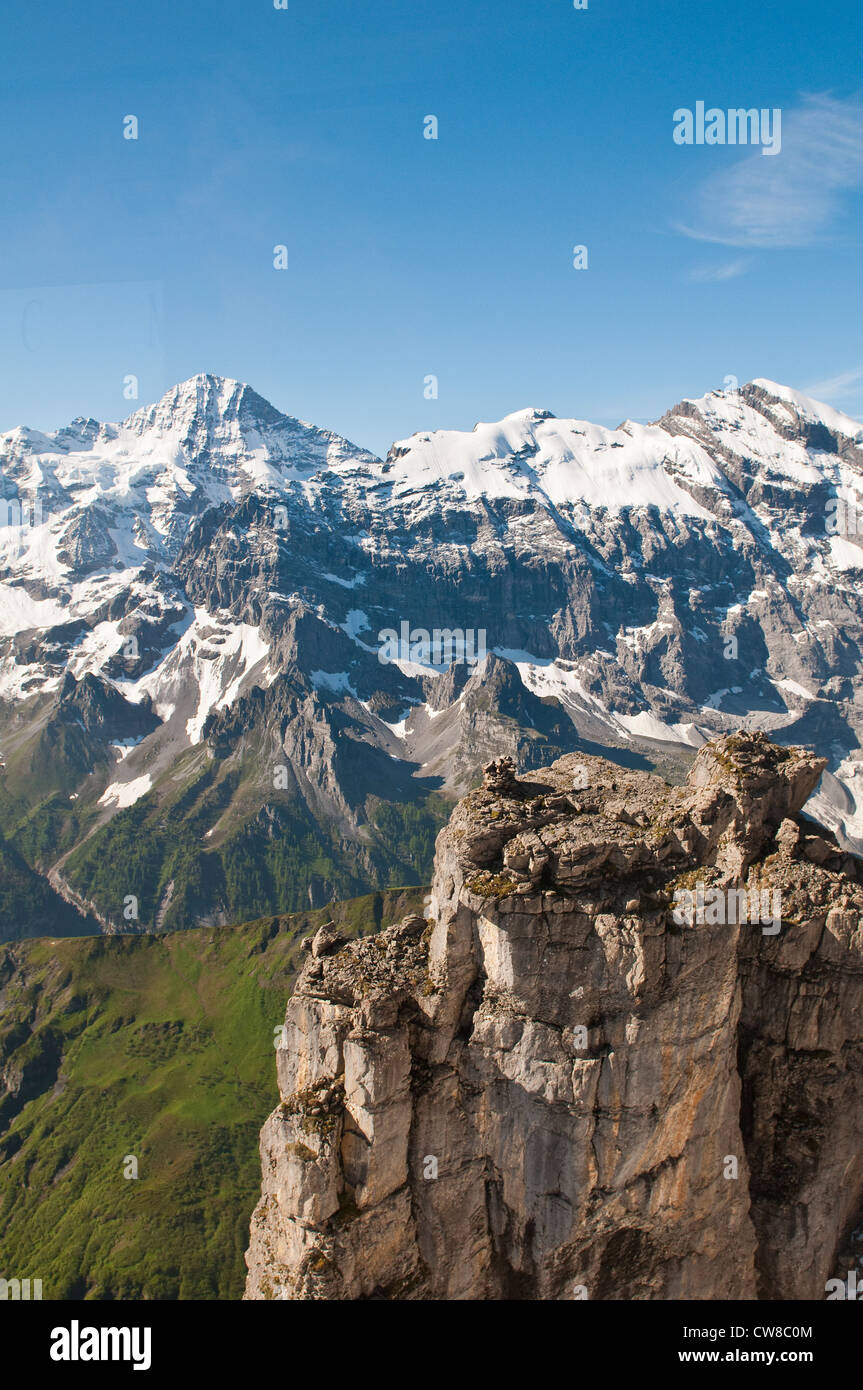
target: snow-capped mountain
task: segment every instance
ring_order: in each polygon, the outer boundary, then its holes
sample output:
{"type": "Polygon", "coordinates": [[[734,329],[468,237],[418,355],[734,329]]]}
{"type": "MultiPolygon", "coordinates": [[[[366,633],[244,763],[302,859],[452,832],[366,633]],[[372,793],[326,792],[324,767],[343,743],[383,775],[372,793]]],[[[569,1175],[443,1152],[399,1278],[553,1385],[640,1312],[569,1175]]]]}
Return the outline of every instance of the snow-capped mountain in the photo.
{"type": "Polygon", "coordinates": [[[0,753],[6,804],[0,830],[29,863],[112,927],[176,925],[326,901],[328,895],[421,878],[447,797],[467,786],[487,757],[511,752],[526,767],[581,746],[679,771],[708,733],[748,724],[819,748],[831,765],[809,809],[852,848],[863,849],[863,760],[860,755],[863,600],[863,425],[768,380],[679,404],[657,423],[608,429],[529,408],[467,432],[435,431],[397,442],[383,461],[329,432],[280,414],[245,384],[199,375],[117,425],[80,419],[53,435],[22,428],[0,435],[0,493],[8,508],[0,532],[0,753]],[[477,662],[452,664],[422,641],[422,632],[469,632],[477,662]],[[392,658],[383,633],[408,636],[392,658]],[[138,916],[123,916],[127,896],[137,899],[138,916]]]}

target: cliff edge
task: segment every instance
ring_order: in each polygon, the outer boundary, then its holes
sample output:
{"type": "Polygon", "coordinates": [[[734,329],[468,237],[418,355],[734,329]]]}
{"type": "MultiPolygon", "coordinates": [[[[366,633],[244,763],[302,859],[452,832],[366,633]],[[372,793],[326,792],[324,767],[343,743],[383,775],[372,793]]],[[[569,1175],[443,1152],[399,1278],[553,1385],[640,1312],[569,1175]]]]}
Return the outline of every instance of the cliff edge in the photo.
{"type": "Polygon", "coordinates": [[[281,1102],[262,1130],[263,1193],[252,1217],[247,1299],[819,1299],[863,1203],[863,865],[798,813],[818,782],[825,761],[746,732],[719,739],[701,748],[684,787],[579,754],[519,779],[506,759],[488,766],[484,786],[464,797],[439,837],[429,918],[409,917],[375,937],[344,943],[334,928],[318,931],[290,1001],[277,1062],[281,1102]]]}

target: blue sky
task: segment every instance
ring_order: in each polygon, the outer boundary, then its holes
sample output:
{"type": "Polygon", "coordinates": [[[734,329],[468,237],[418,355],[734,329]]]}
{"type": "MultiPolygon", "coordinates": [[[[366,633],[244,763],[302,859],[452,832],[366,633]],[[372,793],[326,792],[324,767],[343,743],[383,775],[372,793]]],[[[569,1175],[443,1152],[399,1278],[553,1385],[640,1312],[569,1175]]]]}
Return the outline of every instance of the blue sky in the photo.
{"type": "Polygon", "coordinates": [[[578,12],[569,0],[375,0],[291,0],[285,12],[266,0],[142,0],[134,5],[95,0],[83,7],[48,0],[6,15],[0,126],[5,192],[0,247],[0,424],[54,428],[78,414],[120,420],[137,405],[123,397],[124,377],[137,375],[141,405],[198,370],[243,378],[285,412],[325,425],[378,452],[414,430],[471,425],[531,405],[607,423],[655,417],[682,397],[762,375],[810,390],[863,417],[863,77],[863,9],[857,0],[755,4],[750,0],[591,0],[578,12]],[[709,106],[782,108],[782,152],[674,144],[673,112],[701,100],[709,106]],[[439,140],[423,139],[423,119],[433,113],[439,120],[439,140]],[[572,269],[575,244],[588,246],[589,269],[572,269]],[[138,141],[123,140],[123,117],[138,117],[138,141]],[[272,268],[277,244],[288,245],[288,270],[272,268]],[[423,396],[428,374],[439,378],[438,400],[423,396]]]}

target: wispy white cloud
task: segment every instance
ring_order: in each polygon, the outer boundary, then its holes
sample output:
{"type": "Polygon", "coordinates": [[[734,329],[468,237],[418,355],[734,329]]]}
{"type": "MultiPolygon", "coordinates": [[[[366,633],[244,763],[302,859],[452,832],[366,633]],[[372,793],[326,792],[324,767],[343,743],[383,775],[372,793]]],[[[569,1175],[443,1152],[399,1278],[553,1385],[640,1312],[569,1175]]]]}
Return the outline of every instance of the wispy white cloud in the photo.
{"type": "Polygon", "coordinates": [[[835,399],[840,399],[854,393],[854,388],[863,382],[863,365],[805,388],[806,394],[828,402],[835,399]]]}
{"type": "Polygon", "coordinates": [[[739,247],[804,247],[819,240],[842,209],[843,195],[863,186],[863,102],[857,98],[842,101],[826,96],[809,96],[799,108],[783,113],[782,151],[773,158],[764,158],[760,148],[729,168],[708,176],[695,190],[690,214],[678,229],[694,239],[739,247]]]}
{"type": "Polygon", "coordinates": [[[709,283],[726,281],[736,278],[745,273],[749,266],[750,261],[744,257],[736,260],[712,266],[697,267],[690,270],[686,276],[689,281],[699,283],[709,283]]]}

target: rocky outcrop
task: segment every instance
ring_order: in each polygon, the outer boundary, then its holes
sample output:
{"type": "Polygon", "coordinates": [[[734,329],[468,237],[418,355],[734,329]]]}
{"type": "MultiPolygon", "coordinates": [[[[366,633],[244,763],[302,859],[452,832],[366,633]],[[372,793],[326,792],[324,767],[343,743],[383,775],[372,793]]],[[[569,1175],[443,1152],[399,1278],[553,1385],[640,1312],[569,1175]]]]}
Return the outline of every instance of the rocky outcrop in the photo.
{"type": "Polygon", "coordinates": [[[288,1007],[278,1066],[281,1101],[262,1131],[263,1194],[252,1218],[247,1299],[610,1299],[821,1298],[863,1198],[863,891],[858,862],[798,815],[824,764],[805,750],[774,747],[763,735],[734,735],[703,747],[684,788],[589,757],[565,756],[547,770],[518,779],[502,761],[487,769],[486,785],[465,797],[439,838],[430,913],[358,942],[316,939],[288,1007]]]}

